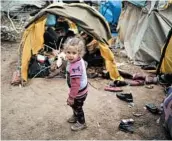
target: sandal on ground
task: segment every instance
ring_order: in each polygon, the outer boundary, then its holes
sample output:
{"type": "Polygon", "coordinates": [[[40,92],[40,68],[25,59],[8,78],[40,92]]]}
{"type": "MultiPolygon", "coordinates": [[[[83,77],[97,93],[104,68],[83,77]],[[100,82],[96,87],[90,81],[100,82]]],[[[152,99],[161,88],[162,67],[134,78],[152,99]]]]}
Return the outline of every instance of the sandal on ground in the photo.
{"type": "Polygon", "coordinates": [[[113,87],[107,86],[103,89],[106,91],[115,92],[122,92],[123,90],[119,87],[113,87]]]}

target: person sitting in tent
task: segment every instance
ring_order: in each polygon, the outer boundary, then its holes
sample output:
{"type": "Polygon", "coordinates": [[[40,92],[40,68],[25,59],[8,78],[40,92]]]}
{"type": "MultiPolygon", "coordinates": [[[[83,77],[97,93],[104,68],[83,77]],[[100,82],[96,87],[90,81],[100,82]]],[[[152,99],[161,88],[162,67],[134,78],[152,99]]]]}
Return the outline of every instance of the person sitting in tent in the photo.
{"type": "Polygon", "coordinates": [[[85,40],[86,49],[86,53],[83,58],[84,58],[85,62],[86,60],[88,64],[88,66],[102,66],[104,64],[104,60],[100,53],[100,50],[99,49],[97,40],[96,40],[92,37],[90,36],[86,33],[82,31],[80,33],[81,37],[85,40]]]}
{"type": "Polygon", "coordinates": [[[44,34],[44,44],[46,45],[45,50],[48,51],[52,51],[52,48],[57,50],[58,48],[59,50],[59,46],[62,39],[67,35],[69,27],[68,22],[63,17],[52,14],[49,14],[47,18],[46,25],[45,23],[46,29],[46,30],[44,34]]]}

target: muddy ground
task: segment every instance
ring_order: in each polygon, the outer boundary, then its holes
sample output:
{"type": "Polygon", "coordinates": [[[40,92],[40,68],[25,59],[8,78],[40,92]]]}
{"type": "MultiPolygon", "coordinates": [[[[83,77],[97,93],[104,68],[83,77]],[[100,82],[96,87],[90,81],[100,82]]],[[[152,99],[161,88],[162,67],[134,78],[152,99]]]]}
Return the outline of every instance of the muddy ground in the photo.
{"type": "MultiPolygon", "coordinates": [[[[141,140],[161,140],[166,139],[163,130],[157,120],[161,116],[152,114],[144,109],[145,103],[155,103],[158,107],[164,98],[163,88],[155,84],[153,89],[148,89],[143,86],[132,87],[130,86],[123,87],[124,92],[132,92],[134,99],[134,107],[129,107],[127,103],[118,99],[114,93],[104,91],[103,88],[111,81],[101,78],[89,79],[89,94],[84,106],[88,128],[85,130],[77,132],[72,132],[70,129],[70,124],[66,122],[67,119],[72,113],[71,109],[66,104],[68,89],[65,79],[61,78],[46,79],[42,78],[35,78],[29,81],[29,83],[26,87],[12,86],[10,84],[12,73],[16,70],[18,57],[17,51],[19,43],[5,43],[1,43],[1,138],[4,140],[59,140],[57,139],[66,140],[78,140],[76,139],[85,140],[129,140],[127,139],[134,140],[134,139],[141,140]],[[123,132],[118,129],[119,121],[126,118],[133,118],[135,121],[134,126],[136,131],[132,134],[123,132]],[[133,112],[145,114],[140,117],[133,116],[133,112]]],[[[137,67],[127,62],[126,58],[115,57],[118,63],[125,63],[119,67],[132,73],[142,71],[137,67]]]]}

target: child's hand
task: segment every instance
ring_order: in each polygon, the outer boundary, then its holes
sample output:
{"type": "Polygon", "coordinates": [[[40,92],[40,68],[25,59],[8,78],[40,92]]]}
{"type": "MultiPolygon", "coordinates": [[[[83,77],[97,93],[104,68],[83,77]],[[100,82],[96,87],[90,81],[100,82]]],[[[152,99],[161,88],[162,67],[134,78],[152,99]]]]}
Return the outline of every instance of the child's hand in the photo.
{"type": "Polygon", "coordinates": [[[68,97],[67,101],[67,105],[68,105],[72,106],[74,103],[74,99],[70,97],[68,97]]]}

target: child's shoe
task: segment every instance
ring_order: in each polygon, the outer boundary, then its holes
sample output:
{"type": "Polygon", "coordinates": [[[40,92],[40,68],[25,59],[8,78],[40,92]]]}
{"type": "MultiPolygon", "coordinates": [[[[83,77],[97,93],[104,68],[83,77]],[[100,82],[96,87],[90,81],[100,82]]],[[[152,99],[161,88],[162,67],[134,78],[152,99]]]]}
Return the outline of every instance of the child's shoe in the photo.
{"type": "Polygon", "coordinates": [[[69,123],[76,123],[77,121],[76,117],[73,115],[67,120],[69,123]]]}
{"type": "Polygon", "coordinates": [[[78,131],[86,128],[86,126],[87,128],[86,123],[82,124],[78,122],[75,123],[75,124],[71,126],[71,130],[74,131],[78,131]]]}

